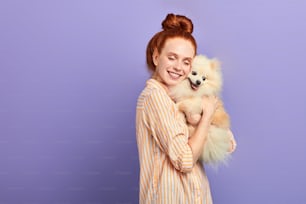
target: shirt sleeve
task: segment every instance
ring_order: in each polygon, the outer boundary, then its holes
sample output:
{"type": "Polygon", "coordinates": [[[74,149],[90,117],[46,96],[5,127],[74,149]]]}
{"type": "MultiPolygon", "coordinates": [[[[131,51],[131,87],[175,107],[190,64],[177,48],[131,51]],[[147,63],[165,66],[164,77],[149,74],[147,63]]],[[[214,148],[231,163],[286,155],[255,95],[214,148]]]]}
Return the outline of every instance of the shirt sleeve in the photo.
{"type": "Polygon", "coordinates": [[[188,172],[192,170],[193,164],[193,158],[192,151],[188,143],[188,135],[186,135],[184,130],[185,126],[176,119],[176,112],[177,110],[174,103],[167,94],[162,91],[158,90],[153,90],[147,97],[145,101],[145,109],[144,113],[146,117],[146,124],[151,131],[151,133],[157,143],[161,149],[163,151],[168,155],[174,167],[178,170],[182,172],[188,172]]]}

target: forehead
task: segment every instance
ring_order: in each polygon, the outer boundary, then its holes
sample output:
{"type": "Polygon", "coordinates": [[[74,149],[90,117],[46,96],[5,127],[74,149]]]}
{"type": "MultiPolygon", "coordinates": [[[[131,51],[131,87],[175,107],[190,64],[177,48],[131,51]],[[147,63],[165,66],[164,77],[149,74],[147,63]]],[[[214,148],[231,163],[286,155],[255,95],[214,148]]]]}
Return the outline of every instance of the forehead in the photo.
{"type": "Polygon", "coordinates": [[[167,39],[163,48],[161,52],[166,54],[169,53],[173,53],[185,58],[193,58],[195,54],[195,49],[192,43],[188,40],[181,38],[169,38],[171,39],[167,39]]]}

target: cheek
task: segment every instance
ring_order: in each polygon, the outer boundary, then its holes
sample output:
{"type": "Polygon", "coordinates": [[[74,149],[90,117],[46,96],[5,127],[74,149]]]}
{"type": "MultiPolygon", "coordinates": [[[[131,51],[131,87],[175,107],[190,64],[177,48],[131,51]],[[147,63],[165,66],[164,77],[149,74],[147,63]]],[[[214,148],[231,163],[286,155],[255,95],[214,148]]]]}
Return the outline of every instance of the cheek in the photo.
{"type": "Polygon", "coordinates": [[[169,60],[164,60],[163,63],[164,67],[167,67],[175,65],[173,64],[175,63],[169,60]]]}
{"type": "Polygon", "coordinates": [[[187,66],[189,67],[185,67],[184,70],[185,74],[188,75],[191,71],[191,66],[187,66]]]}
{"type": "Polygon", "coordinates": [[[162,61],[160,64],[160,69],[165,70],[167,70],[169,68],[173,66],[173,65],[174,64],[169,61],[162,61]]]}
{"type": "Polygon", "coordinates": [[[159,73],[159,74],[163,75],[162,74],[167,71],[167,65],[163,63],[160,63],[156,68],[156,69],[159,73]]]}

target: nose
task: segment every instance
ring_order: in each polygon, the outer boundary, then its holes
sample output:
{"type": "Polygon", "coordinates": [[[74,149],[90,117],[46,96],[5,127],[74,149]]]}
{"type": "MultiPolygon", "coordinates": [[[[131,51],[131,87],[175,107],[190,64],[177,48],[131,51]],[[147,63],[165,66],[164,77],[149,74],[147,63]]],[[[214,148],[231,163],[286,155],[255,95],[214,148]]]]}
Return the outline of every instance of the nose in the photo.
{"type": "Polygon", "coordinates": [[[182,66],[180,63],[180,62],[177,61],[174,66],[174,69],[177,71],[183,70],[182,69],[181,65],[182,66]]]}
{"type": "Polygon", "coordinates": [[[174,70],[179,71],[181,71],[181,67],[179,65],[175,65],[177,66],[174,66],[174,70]]]}
{"type": "Polygon", "coordinates": [[[200,80],[196,80],[196,85],[200,85],[201,83],[201,81],[200,80]]]}

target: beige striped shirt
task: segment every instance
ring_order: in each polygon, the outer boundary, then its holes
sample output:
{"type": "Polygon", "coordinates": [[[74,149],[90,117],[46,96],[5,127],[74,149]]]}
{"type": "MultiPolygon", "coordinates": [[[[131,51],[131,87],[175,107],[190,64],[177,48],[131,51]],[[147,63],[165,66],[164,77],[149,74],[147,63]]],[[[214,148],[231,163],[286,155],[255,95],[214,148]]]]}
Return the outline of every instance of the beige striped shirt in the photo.
{"type": "Polygon", "coordinates": [[[211,194],[208,180],[203,167],[200,162],[193,164],[192,152],[188,142],[188,129],[184,119],[184,115],[179,112],[175,104],[168,95],[166,91],[159,82],[153,79],[149,79],[144,89],[138,98],[136,116],[136,129],[140,168],[140,177],[139,200],[140,204],[195,204],[199,203],[206,204],[212,204],[211,194]]]}

